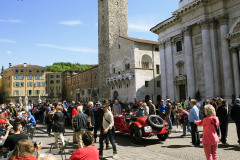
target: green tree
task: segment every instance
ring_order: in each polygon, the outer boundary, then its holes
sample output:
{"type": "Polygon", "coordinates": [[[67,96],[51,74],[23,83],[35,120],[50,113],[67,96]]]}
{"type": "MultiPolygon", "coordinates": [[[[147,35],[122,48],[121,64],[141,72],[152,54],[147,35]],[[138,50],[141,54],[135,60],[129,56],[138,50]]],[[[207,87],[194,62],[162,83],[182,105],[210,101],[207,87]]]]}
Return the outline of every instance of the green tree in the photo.
{"type": "Polygon", "coordinates": [[[67,70],[79,70],[84,71],[90,69],[95,66],[97,65],[86,65],[88,64],[83,65],[79,63],[73,63],[75,64],[68,62],[55,62],[57,63],[53,63],[53,65],[49,66],[45,66],[47,67],[47,71],[52,72],[63,72],[67,70]]]}

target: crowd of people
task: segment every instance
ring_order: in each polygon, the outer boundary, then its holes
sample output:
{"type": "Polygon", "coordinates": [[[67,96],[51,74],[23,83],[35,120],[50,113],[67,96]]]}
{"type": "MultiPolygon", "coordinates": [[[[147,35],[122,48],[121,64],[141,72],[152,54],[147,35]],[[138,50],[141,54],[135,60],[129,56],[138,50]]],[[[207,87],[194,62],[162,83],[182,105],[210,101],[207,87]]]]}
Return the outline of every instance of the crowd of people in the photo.
{"type": "MultiPolygon", "coordinates": [[[[38,154],[42,147],[42,143],[37,143],[35,147],[23,131],[30,127],[35,127],[39,123],[45,123],[47,126],[47,131],[49,136],[53,133],[55,140],[55,149],[59,148],[63,149],[65,145],[64,134],[66,126],[71,126],[73,130],[73,142],[78,145],[78,149],[74,152],[70,158],[71,160],[84,159],[98,159],[103,156],[104,140],[107,149],[110,141],[113,151],[113,157],[117,159],[117,147],[114,138],[114,124],[113,115],[122,114],[133,112],[138,117],[152,115],[156,114],[169,123],[169,133],[173,132],[173,124],[177,128],[174,132],[183,132],[182,137],[187,136],[187,131],[191,132],[192,142],[193,147],[201,145],[200,136],[198,130],[198,126],[203,126],[203,134],[202,143],[207,159],[217,159],[217,152],[219,137],[223,145],[228,145],[227,137],[228,129],[229,115],[235,121],[237,129],[238,139],[240,145],[240,100],[238,97],[230,106],[226,101],[221,98],[212,98],[211,100],[207,100],[201,105],[198,100],[192,99],[186,103],[185,99],[178,103],[172,103],[170,99],[160,101],[153,104],[152,101],[127,103],[126,101],[110,101],[106,100],[102,102],[66,102],[39,104],[34,105],[30,104],[27,106],[15,105],[12,103],[0,105],[0,139],[6,139],[3,148],[3,153],[9,153],[9,160],[32,156],[35,150],[38,154]],[[97,142],[98,138],[100,146],[99,151],[93,144],[97,142]],[[26,151],[26,155],[21,153],[26,151]]],[[[39,153],[35,159],[40,159],[39,153]]]]}

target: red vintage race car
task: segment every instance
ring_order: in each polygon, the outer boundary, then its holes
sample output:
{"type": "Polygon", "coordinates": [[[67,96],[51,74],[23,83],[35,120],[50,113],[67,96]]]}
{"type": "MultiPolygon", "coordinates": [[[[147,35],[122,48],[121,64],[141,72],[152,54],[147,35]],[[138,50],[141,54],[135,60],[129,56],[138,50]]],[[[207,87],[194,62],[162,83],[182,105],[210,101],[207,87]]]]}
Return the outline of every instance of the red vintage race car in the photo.
{"type": "Polygon", "coordinates": [[[165,141],[167,138],[169,133],[168,129],[169,127],[168,123],[159,116],[157,115],[151,115],[143,117],[136,117],[135,115],[127,114],[129,113],[122,115],[115,115],[114,117],[114,121],[115,131],[119,131],[123,133],[127,133],[130,134],[131,139],[133,143],[137,143],[138,144],[142,142],[142,137],[150,137],[156,135],[160,139],[158,140],[165,141]]]}

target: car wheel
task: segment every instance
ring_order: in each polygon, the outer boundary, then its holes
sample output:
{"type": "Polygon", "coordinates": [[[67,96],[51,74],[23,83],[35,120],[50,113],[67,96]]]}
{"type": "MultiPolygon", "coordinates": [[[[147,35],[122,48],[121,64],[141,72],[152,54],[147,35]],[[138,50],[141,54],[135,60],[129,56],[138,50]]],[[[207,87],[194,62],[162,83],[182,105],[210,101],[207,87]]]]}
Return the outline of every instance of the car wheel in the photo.
{"type": "Polygon", "coordinates": [[[158,137],[160,141],[165,141],[168,137],[168,133],[164,134],[158,134],[157,137],[158,137]]]}
{"type": "Polygon", "coordinates": [[[130,133],[131,140],[133,143],[140,144],[142,141],[142,132],[141,128],[136,127],[138,126],[133,126],[132,128],[131,126],[130,133]]]}
{"type": "Polygon", "coordinates": [[[154,129],[157,130],[162,130],[162,129],[165,125],[164,121],[163,120],[160,116],[156,115],[149,115],[147,121],[150,126],[154,129]]]}

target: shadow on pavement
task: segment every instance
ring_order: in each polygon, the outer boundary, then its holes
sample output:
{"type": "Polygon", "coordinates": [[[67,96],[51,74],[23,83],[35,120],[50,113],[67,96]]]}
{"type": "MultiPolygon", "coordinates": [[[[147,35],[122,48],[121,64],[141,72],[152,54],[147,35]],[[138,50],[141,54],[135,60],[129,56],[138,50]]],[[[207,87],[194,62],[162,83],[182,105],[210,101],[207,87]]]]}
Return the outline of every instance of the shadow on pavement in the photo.
{"type": "Polygon", "coordinates": [[[190,147],[190,145],[170,145],[168,146],[163,146],[161,147],[168,148],[181,148],[190,147]]]}
{"type": "Polygon", "coordinates": [[[124,146],[128,146],[141,147],[145,147],[151,145],[155,145],[161,143],[157,137],[158,136],[154,136],[156,137],[155,139],[145,138],[142,139],[142,143],[140,144],[135,144],[131,142],[130,135],[121,133],[115,133],[114,138],[117,144],[117,145],[124,146]]]}
{"type": "Polygon", "coordinates": [[[221,149],[227,150],[240,151],[240,147],[233,145],[223,145],[219,144],[218,147],[219,148],[223,148],[221,149]]]}

